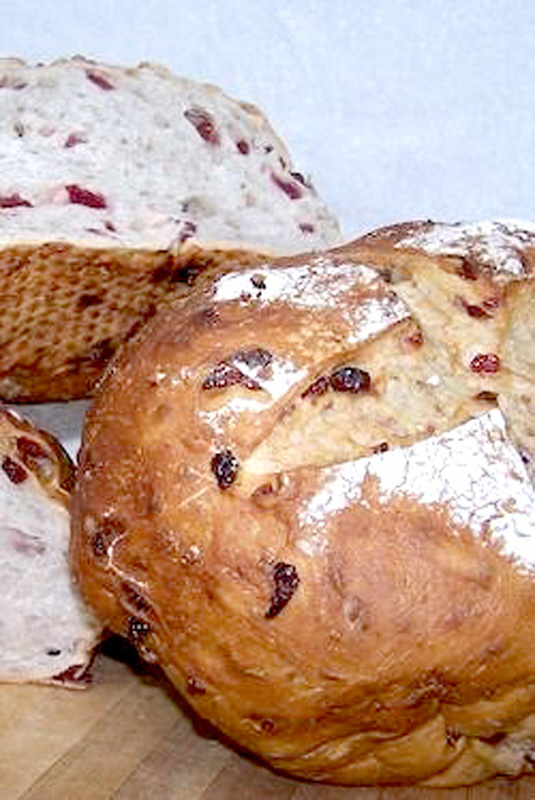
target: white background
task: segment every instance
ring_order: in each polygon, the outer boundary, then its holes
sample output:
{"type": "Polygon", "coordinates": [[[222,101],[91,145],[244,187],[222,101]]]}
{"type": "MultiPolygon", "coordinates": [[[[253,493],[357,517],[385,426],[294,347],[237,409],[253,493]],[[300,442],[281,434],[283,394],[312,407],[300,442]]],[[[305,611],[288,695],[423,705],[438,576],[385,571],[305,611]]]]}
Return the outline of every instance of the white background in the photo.
{"type": "MultiPolygon", "coordinates": [[[[107,0],[0,0],[0,54],[41,61],[77,54],[128,66],[147,59],[165,64],[176,72],[217,83],[230,93],[260,105],[293,153],[296,168],[312,176],[319,192],[340,217],[346,238],[379,225],[414,218],[461,220],[509,217],[534,219],[535,155],[535,3],[530,0],[365,0],[107,0]]],[[[51,422],[66,437],[64,408],[51,422]]]]}

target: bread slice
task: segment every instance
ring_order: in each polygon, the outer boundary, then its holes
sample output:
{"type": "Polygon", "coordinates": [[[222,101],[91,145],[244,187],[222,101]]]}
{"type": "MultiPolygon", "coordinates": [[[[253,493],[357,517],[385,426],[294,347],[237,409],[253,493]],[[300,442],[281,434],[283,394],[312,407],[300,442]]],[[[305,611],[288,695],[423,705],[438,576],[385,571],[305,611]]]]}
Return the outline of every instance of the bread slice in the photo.
{"type": "Polygon", "coordinates": [[[70,576],[68,554],[70,519],[68,505],[74,474],[71,462],[56,440],[9,410],[0,408],[0,578],[4,611],[0,626],[0,682],[39,682],[71,687],[84,687],[93,651],[99,638],[100,627],[84,605],[70,576]]]}
{"type": "Polygon", "coordinates": [[[147,64],[131,69],[102,65],[79,57],[34,67],[15,59],[0,60],[0,293],[4,301],[0,328],[0,397],[13,401],[64,399],[86,395],[120,342],[162,303],[187,291],[200,273],[239,260],[252,264],[268,256],[321,248],[341,242],[338,224],[305,177],[296,171],[286,148],[257,107],[230,98],[214,86],[172,76],[166,69],[147,64]]]}

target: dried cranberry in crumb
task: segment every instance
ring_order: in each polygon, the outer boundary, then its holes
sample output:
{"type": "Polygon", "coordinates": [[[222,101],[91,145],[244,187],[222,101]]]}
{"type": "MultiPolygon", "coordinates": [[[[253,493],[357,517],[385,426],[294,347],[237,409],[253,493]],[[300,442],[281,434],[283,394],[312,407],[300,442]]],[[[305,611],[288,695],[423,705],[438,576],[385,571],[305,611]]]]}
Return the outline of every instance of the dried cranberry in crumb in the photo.
{"type": "Polygon", "coordinates": [[[464,303],[464,307],[467,313],[470,317],[477,318],[485,318],[489,316],[488,312],[480,306],[472,304],[464,303]]]}
{"type": "Polygon", "coordinates": [[[264,616],[268,619],[272,619],[280,613],[290,600],[297,589],[300,581],[296,567],[291,564],[283,562],[277,562],[274,566],[273,570],[274,590],[271,600],[270,607],[264,616]]]}
{"type": "Polygon", "coordinates": [[[243,155],[247,155],[250,151],[250,147],[247,141],[243,140],[240,140],[236,142],[236,146],[239,152],[243,155]]]}
{"type": "Polygon", "coordinates": [[[500,368],[500,357],[496,354],[491,353],[487,354],[478,354],[470,361],[470,368],[473,372],[491,374],[498,372],[500,368]]]}
{"type": "Polygon", "coordinates": [[[18,207],[22,206],[27,207],[32,207],[32,203],[22,198],[19,194],[15,193],[11,195],[0,196],[0,208],[6,209],[18,207]]]}
{"type": "Polygon", "coordinates": [[[34,460],[49,459],[50,457],[48,452],[43,448],[41,444],[28,437],[21,436],[16,439],[17,450],[25,462],[28,460],[34,460]]]}
{"type": "Polygon", "coordinates": [[[206,693],[206,689],[201,681],[198,679],[190,676],[188,677],[186,687],[188,694],[195,695],[202,695],[206,693]]]}
{"type": "Polygon", "coordinates": [[[463,259],[461,266],[458,268],[457,273],[459,276],[465,280],[477,280],[479,275],[480,270],[477,264],[466,259],[463,259]]]}
{"type": "Polygon", "coordinates": [[[423,334],[421,330],[418,329],[404,337],[404,343],[409,346],[418,348],[422,346],[424,342],[423,334]]]}
{"type": "Polygon", "coordinates": [[[75,133],[71,133],[65,141],[64,146],[67,150],[79,144],[86,142],[85,137],[80,134],[75,133]]]}
{"type": "Polygon", "coordinates": [[[128,638],[134,643],[138,642],[148,634],[150,630],[150,624],[141,619],[136,617],[130,617],[128,624],[128,638]]]}
{"type": "Polygon", "coordinates": [[[2,463],[2,468],[10,481],[15,484],[19,484],[23,482],[28,478],[28,474],[24,468],[19,464],[8,456],[4,456],[2,463]]]}
{"type": "Polygon", "coordinates": [[[246,375],[236,367],[226,362],[220,362],[206,378],[202,385],[202,390],[220,389],[239,384],[250,390],[260,390],[261,386],[257,381],[246,375]]]}
{"type": "Polygon", "coordinates": [[[321,376],[312,383],[302,394],[302,398],[313,397],[321,396],[327,392],[329,388],[330,384],[329,377],[321,376]]]}
{"type": "Polygon", "coordinates": [[[220,137],[212,117],[205,109],[195,106],[184,111],[184,116],[195,128],[200,136],[208,143],[215,146],[220,144],[220,137]]]}
{"type": "Polygon", "coordinates": [[[179,235],[179,239],[180,243],[183,243],[194,236],[197,230],[197,226],[193,221],[187,220],[182,224],[179,235]]]}
{"type": "Polygon", "coordinates": [[[300,223],[299,225],[299,229],[300,229],[302,233],[311,234],[313,233],[315,229],[313,224],[307,223],[300,223]]]}
{"type": "Polygon", "coordinates": [[[308,186],[308,184],[301,172],[293,171],[290,173],[292,177],[304,186],[308,186]]]}
{"type": "Polygon", "coordinates": [[[369,390],[371,381],[369,373],[359,368],[358,367],[344,367],[332,373],[330,377],[330,384],[333,390],[339,392],[344,392],[357,393],[369,390]]]}
{"type": "Polygon", "coordinates": [[[107,91],[112,90],[115,88],[111,81],[101,73],[94,70],[86,70],[86,75],[88,79],[101,89],[107,91]]]}
{"type": "Polygon", "coordinates": [[[483,300],[482,305],[487,312],[491,313],[501,306],[502,299],[498,296],[492,296],[483,300]]]}
{"type": "Polygon", "coordinates": [[[227,489],[235,482],[239,467],[239,463],[237,459],[229,449],[215,454],[211,461],[211,468],[217,480],[218,484],[221,489],[227,489]]]}
{"type": "Polygon", "coordinates": [[[102,209],[107,207],[106,200],[102,195],[83,188],[75,184],[70,184],[65,187],[69,197],[69,201],[74,204],[79,204],[94,208],[102,209]]]}
{"type": "Polygon", "coordinates": [[[303,194],[301,186],[297,182],[285,180],[281,178],[274,173],[271,173],[271,178],[274,184],[278,186],[281,190],[287,194],[290,199],[295,200],[301,198],[303,194]]]}
{"type": "Polygon", "coordinates": [[[389,451],[389,446],[388,442],[384,441],[376,445],[373,449],[373,453],[377,454],[389,451]]]}

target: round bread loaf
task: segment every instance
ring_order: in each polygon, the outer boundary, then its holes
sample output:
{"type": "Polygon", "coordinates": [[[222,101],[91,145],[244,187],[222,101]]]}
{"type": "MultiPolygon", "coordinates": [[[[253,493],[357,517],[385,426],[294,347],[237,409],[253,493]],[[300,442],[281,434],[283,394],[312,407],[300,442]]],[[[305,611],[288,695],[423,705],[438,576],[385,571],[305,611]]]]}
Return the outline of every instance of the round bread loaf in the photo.
{"type": "Polygon", "coordinates": [[[229,97],[216,87],[173,75],[165,69],[145,63],[131,70],[77,58],[32,67],[17,59],[0,59],[0,294],[3,300],[0,328],[0,397],[11,402],[64,399],[87,395],[118,345],[162,303],[189,290],[200,272],[223,268],[233,259],[253,264],[266,257],[341,243],[338,224],[305,177],[294,169],[289,152],[258,108],[229,97]]]}
{"type": "Polygon", "coordinates": [[[108,628],[129,638],[147,659],[157,661],[193,707],[232,740],[278,769],[307,779],[345,784],[406,783],[446,786],[473,783],[496,774],[518,775],[535,764],[535,494],[528,470],[534,453],[531,406],[535,233],[515,225],[444,226],[421,223],[383,231],[330,253],[302,256],[220,276],[211,286],[157,316],[119,353],[87,417],[73,506],[72,568],[84,595],[108,628]],[[448,234],[469,237],[464,249],[431,248],[418,236],[448,234]]]}

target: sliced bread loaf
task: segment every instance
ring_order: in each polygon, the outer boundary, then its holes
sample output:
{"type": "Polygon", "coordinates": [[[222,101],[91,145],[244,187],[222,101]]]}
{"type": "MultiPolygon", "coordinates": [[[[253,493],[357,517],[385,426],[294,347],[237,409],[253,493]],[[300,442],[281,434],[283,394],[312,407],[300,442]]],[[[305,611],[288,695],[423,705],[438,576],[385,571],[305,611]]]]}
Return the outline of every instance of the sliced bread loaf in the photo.
{"type": "Polygon", "coordinates": [[[74,475],[71,462],[55,439],[5,408],[0,410],[0,578],[4,612],[0,621],[0,681],[50,683],[69,686],[83,686],[94,648],[99,637],[100,628],[86,609],[72,582],[69,570],[68,553],[70,516],[67,506],[74,475]]]}
{"type": "Polygon", "coordinates": [[[200,272],[240,261],[255,263],[269,255],[292,253],[333,245],[340,241],[339,225],[303,175],[296,171],[286,148],[257,107],[234,100],[216,87],[173,76],[165,69],[144,63],[133,70],[107,66],[78,58],[33,67],[15,59],[0,60],[0,293],[4,301],[0,328],[0,397],[13,401],[63,399],[86,395],[120,342],[163,302],[187,290],[200,272]]]}

